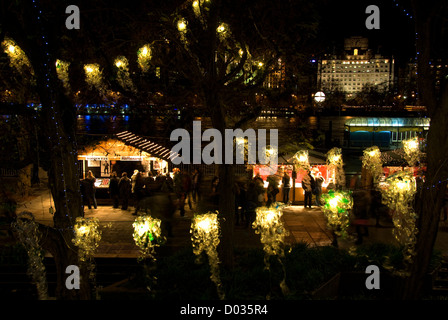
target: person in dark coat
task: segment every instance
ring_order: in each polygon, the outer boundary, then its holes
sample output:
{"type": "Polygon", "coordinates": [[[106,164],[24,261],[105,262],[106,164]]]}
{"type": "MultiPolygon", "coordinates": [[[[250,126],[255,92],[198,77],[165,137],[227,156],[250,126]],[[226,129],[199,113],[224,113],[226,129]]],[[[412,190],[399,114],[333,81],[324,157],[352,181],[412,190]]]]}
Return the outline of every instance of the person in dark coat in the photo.
{"type": "Polygon", "coordinates": [[[111,198],[113,202],[113,208],[118,208],[119,206],[119,180],[117,176],[117,174],[114,170],[114,172],[112,172],[109,185],[109,193],[111,198]]]}
{"type": "Polygon", "coordinates": [[[84,180],[85,184],[84,185],[85,187],[86,201],[89,209],[91,209],[92,204],[94,208],[97,209],[97,204],[95,195],[96,193],[96,189],[95,185],[96,179],[93,174],[92,171],[89,170],[85,179],[84,180]]]}
{"type": "Polygon", "coordinates": [[[302,187],[304,191],[304,208],[306,208],[308,204],[309,208],[311,208],[313,191],[315,187],[315,182],[310,170],[307,170],[307,174],[303,177],[302,182],[302,187]]]}
{"type": "Polygon", "coordinates": [[[289,197],[291,185],[290,184],[290,177],[286,171],[285,171],[283,176],[282,179],[282,184],[283,198],[283,202],[286,204],[290,203],[289,202],[289,197]]]}
{"type": "Polygon", "coordinates": [[[130,196],[131,196],[131,180],[127,177],[127,173],[123,171],[122,176],[122,177],[119,182],[119,193],[122,200],[122,210],[127,210],[130,196]]]}
{"type": "Polygon", "coordinates": [[[135,205],[134,203],[135,211],[132,215],[137,215],[139,210],[140,210],[140,202],[145,196],[145,183],[144,178],[141,172],[137,172],[135,179],[134,192],[134,197],[135,205]]]}
{"type": "Polygon", "coordinates": [[[196,168],[193,173],[192,178],[192,197],[194,202],[196,202],[200,201],[200,195],[201,197],[200,190],[200,185],[202,177],[200,171],[196,168]]]}

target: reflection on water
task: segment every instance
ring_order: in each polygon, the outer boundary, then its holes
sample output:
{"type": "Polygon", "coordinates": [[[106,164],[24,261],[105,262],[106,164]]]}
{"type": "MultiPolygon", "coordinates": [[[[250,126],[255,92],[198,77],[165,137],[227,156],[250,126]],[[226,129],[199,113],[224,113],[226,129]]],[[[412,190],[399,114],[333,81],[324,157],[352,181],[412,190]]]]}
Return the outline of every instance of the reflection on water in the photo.
{"type": "MultiPolygon", "coordinates": [[[[140,117],[133,115],[78,115],[77,120],[77,132],[87,134],[112,134],[127,130],[142,135],[169,139],[170,132],[180,126],[176,122],[172,122],[156,117],[140,117]]],[[[258,129],[278,129],[279,137],[290,135],[294,130],[298,130],[302,127],[312,130],[320,130],[324,132],[331,129],[334,137],[343,137],[344,127],[344,122],[353,117],[345,116],[310,116],[306,117],[293,117],[289,118],[271,117],[260,117],[249,126],[258,129]]],[[[201,122],[201,129],[204,130],[212,127],[210,119],[203,117],[193,119],[201,122]]],[[[187,127],[191,127],[190,123],[187,127]]]]}

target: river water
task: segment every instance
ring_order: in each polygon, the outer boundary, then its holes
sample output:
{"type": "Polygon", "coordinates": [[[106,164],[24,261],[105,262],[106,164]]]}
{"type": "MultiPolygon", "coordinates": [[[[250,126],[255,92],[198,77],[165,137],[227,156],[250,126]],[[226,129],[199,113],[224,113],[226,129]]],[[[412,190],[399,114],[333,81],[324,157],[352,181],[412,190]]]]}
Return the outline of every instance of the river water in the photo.
{"type": "MultiPolygon", "coordinates": [[[[77,119],[77,132],[81,134],[92,134],[105,135],[114,134],[125,130],[158,140],[169,139],[170,132],[176,128],[185,127],[185,122],[171,120],[167,121],[156,117],[149,117],[143,118],[132,115],[79,115],[77,119]]],[[[344,136],[344,123],[349,119],[354,117],[346,116],[303,116],[305,117],[278,118],[268,117],[264,118],[260,117],[250,126],[256,129],[278,129],[279,137],[279,143],[293,134],[298,130],[319,131],[323,133],[331,131],[333,139],[337,139],[342,143],[344,136]]],[[[206,118],[195,118],[196,121],[201,121],[202,130],[212,127],[210,119],[206,118]]]]}

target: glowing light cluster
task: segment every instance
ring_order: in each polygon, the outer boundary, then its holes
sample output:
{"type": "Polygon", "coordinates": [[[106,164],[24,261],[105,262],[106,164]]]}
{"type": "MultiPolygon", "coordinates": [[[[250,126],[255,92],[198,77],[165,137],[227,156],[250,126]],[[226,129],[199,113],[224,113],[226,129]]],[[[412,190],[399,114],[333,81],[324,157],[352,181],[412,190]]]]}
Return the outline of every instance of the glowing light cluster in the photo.
{"type": "Polygon", "coordinates": [[[140,260],[148,257],[155,260],[155,248],[157,247],[166,240],[162,235],[161,224],[161,219],[154,218],[149,215],[143,215],[136,218],[133,224],[134,233],[133,234],[133,238],[136,244],[141,250],[141,255],[140,260]]]}
{"type": "Polygon", "coordinates": [[[150,68],[150,62],[152,55],[151,49],[149,45],[144,45],[144,46],[140,48],[137,52],[137,61],[139,65],[139,66],[143,72],[147,72],[150,68]]]}
{"type": "Polygon", "coordinates": [[[286,285],[286,274],[284,266],[281,259],[285,256],[285,252],[284,248],[285,244],[285,238],[287,237],[288,233],[283,224],[282,218],[284,205],[279,203],[275,203],[270,207],[260,207],[256,209],[256,218],[252,225],[252,227],[258,235],[260,233],[260,240],[263,245],[263,249],[265,253],[264,261],[265,265],[265,269],[270,270],[270,257],[275,256],[282,267],[284,276],[280,283],[280,288],[285,295],[289,291],[286,285]]]}
{"type": "Polygon", "coordinates": [[[270,207],[260,207],[256,209],[256,218],[252,225],[255,232],[261,236],[261,241],[263,244],[263,248],[266,254],[265,261],[266,269],[269,269],[269,256],[275,256],[284,257],[284,240],[287,235],[287,231],[284,226],[281,218],[283,214],[282,205],[276,203],[270,207]]]}
{"type": "Polygon", "coordinates": [[[124,88],[129,90],[133,90],[134,87],[131,78],[130,79],[129,64],[127,58],[123,56],[120,56],[115,59],[114,63],[117,69],[117,81],[119,82],[120,86],[124,88]]]}
{"type": "Polygon", "coordinates": [[[327,219],[327,224],[330,229],[338,236],[345,237],[348,235],[347,230],[350,225],[350,211],[353,206],[353,199],[350,191],[338,190],[340,191],[331,190],[327,193],[322,194],[321,199],[324,202],[323,211],[327,219]]]}
{"type": "Polygon", "coordinates": [[[362,166],[368,170],[372,175],[374,183],[378,182],[380,177],[382,176],[382,167],[383,165],[381,157],[381,153],[378,147],[376,146],[372,146],[372,147],[365,149],[363,153],[362,162],[362,166]]]}
{"type": "Polygon", "coordinates": [[[344,163],[343,164],[342,149],[336,147],[331,149],[330,149],[327,154],[327,164],[330,171],[332,171],[333,175],[335,178],[335,184],[341,186],[345,186],[345,175],[343,167],[344,163]]]}
{"type": "Polygon", "coordinates": [[[310,168],[308,152],[308,150],[299,150],[299,151],[295,153],[294,158],[293,156],[294,165],[297,171],[300,170],[306,170],[310,168]]]}
{"type": "Polygon", "coordinates": [[[27,69],[31,71],[32,75],[34,73],[31,67],[31,63],[23,50],[18,46],[14,40],[8,38],[4,38],[6,39],[2,42],[2,47],[4,51],[10,59],[10,65],[14,68],[21,72],[27,69]]]}
{"type": "Polygon", "coordinates": [[[85,66],[84,64],[84,69],[86,77],[86,81],[89,86],[96,88],[101,95],[105,97],[106,91],[106,89],[103,80],[102,72],[100,68],[99,64],[86,64],[85,66]]]}
{"type": "Polygon", "coordinates": [[[41,234],[38,229],[38,224],[35,222],[34,217],[31,212],[21,212],[15,221],[12,225],[13,229],[16,233],[20,242],[26,250],[28,257],[28,267],[27,272],[28,274],[36,285],[38,294],[39,300],[44,300],[48,299],[48,288],[46,278],[46,272],[43,260],[42,250],[39,243],[40,242],[41,234]]]}
{"type": "Polygon", "coordinates": [[[418,138],[416,137],[410,139],[402,141],[403,145],[403,149],[405,153],[405,158],[409,165],[409,166],[413,166],[417,165],[420,160],[421,153],[420,151],[418,138]]]}
{"type": "Polygon", "coordinates": [[[56,70],[58,78],[60,79],[65,89],[68,91],[70,90],[69,75],[69,70],[70,63],[68,62],[57,59],[56,62],[56,70]]]}
{"type": "Polygon", "coordinates": [[[193,247],[193,252],[197,257],[195,262],[200,263],[200,255],[204,252],[207,254],[211,271],[211,279],[215,284],[217,288],[217,292],[220,299],[224,299],[224,291],[223,293],[219,272],[219,265],[220,261],[218,256],[217,247],[220,241],[219,236],[220,231],[218,217],[218,213],[210,212],[203,214],[193,216],[190,232],[192,234],[191,238],[193,247]]]}
{"type": "Polygon", "coordinates": [[[96,218],[89,218],[77,217],[74,227],[74,231],[75,235],[72,241],[79,249],[78,253],[80,262],[86,262],[90,261],[93,257],[101,239],[101,232],[99,229],[99,220],[96,218]]]}
{"type": "Polygon", "coordinates": [[[416,224],[417,215],[412,206],[416,191],[416,181],[412,172],[406,171],[398,171],[386,178],[386,180],[381,189],[382,197],[382,202],[392,210],[393,214],[392,218],[395,228],[393,229],[393,233],[398,242],[404,246],[405,260],[411,262],[414,254],[414,248],[418,231],[416,224]]]}

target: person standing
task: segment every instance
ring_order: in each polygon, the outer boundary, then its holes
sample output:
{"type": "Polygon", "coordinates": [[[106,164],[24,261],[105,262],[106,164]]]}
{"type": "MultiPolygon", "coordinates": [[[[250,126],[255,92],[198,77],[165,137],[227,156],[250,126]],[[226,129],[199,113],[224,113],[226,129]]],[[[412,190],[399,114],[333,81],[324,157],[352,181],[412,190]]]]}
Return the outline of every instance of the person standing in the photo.
{"type": "Polygon", "coordinates": [[[192,180],[192,197],[194,202],[199,202],[200,200],[200,189],[201,175],[200,171],[196,168],[193,173],[192,180]]]}
{"type": "Polygon", "coordinates": [[[111,175],[109,186],[109,193],[113,203],[113,208],[118,208],[119,204],[119,180],[115,171],[113,171],[111,175]]]}
{"type": "Polygon", "coordinates": [[[316,206],[321,206],[321,200],[320,200],[322,193],[322,185],[325,181],[320,171],[318,171],[315,180],[315,187],[314,191],[315,195],[315,202],[316,206]]]}
{"type": "Polygon", "coordinates": [[[137,172],[135,179],[134,190],[134,198],[135,204],[134,202],[135,211],[132,215],[137,215],[139,210],[140,210],[140,204],[141,200],[145,197],[145,189],[144,178],[141,172],[137,172]]]}
{"type": "Polygon", "coordinates": [[[283,201],[285,204],[289,204],[289,197],[291,185],[290,184],[290,177],[286,171],[285,171],[283,176],[282,179],[282,185],[283,197],[283,201]]]}
{"type": "Polygon", "coordinates": [[[304,208],[308,207],[306,206],[308,205],[310,209],[311,208],[312,200],[313,190],[315,186],[314,178],[312,177],[311,172],[310,170],[307,170],[307,174],[302,178],[302,187],[304,191],[304,208]]]}
{"type": "Polygon", "coordinates": [[[95,185],[96,179],[93,174],[92,171],[89,170],[85,179],[85,189],[87,200],[88,208],[91,209],[92,203],[95,210],[96,208],[97,210],[97,203],[95,195],[96,193],[96,189],[95,185]]]}
{"type": "Polygon", "coordinates": [[[119,190],[119,193],[122,200],[122,210],[127,210],[130,196],[131,196],[131,180],[127,177],[127,173],[123,172],[118,186],[119,190]]]}

